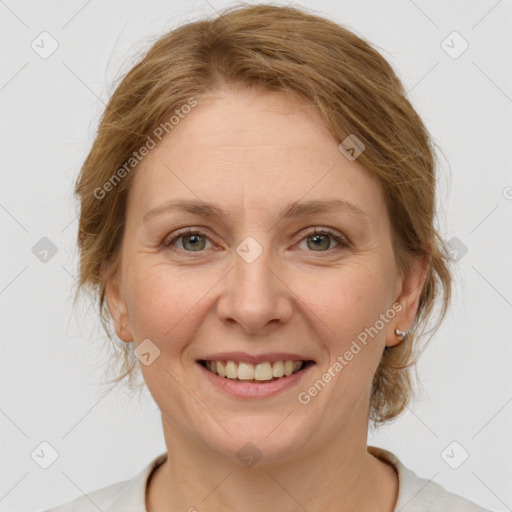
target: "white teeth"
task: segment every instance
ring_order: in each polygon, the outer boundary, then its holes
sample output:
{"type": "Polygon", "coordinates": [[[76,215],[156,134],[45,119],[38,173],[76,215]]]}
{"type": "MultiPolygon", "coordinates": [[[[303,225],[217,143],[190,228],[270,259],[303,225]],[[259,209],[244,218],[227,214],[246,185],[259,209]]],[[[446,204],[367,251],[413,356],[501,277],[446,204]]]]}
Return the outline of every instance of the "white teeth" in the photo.
{"type": "Polygon", "coordinates": [[[249,363],[240,362],[238,365],[238,371],[237,375],[239,380],[253,380],[254,378],[254,365],[253,365],[249,363]]]}
{"type": "Polygon", "coordinates": [[[278,361],[274,363],[272,371],[274,377],[283,377],[284,375],[284,365],[283,361],[278,361]]]}
{"type": "Polygon", "coordinates": [[[226,365],[221,361],[217,361],[217,372],[220,377],[225,377],[226,375],[226,365]]]}
{"type": "Polygon", "coordinates": [[[238,377],[238,368],[236,364],[232,361],[227,361],[226,364],[226,377],[232,379],[237,379],[238,377]]]}
{"type": "Polygon", "coordinates": [[[231,360],[225,361],[206,361],[205,366],[212,372],[217,374],[221,377],[225,377],[230,379],[247,380],[269,381],[273,379],[291,375],[303,367],[304,361],[295,361],[291,360],[285,361],[277,361],[273,363],[268,362],[264,362],[254,365],[250,363],[244,362],[237,363],[231,360]]]}
{"type": "Polygon", "coordinates": [[[254,379],[259,380],[271,380],[273,377],[272,367],[270,363],[268,362],[263,362],[265,363],[260,363],[254,366],[254,379]]]}

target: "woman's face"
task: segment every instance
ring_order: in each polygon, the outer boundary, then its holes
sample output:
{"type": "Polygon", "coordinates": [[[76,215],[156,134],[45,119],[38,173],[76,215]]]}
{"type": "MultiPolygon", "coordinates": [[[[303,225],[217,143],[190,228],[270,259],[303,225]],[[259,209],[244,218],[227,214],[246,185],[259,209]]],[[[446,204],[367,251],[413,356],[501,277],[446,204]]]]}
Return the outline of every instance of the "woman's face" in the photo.
{"type": "Polygon", "coordinates": [[[381,187],[357,162],[347,159],[315,110],[299,100],[275,93],[224,91],[214,98],[201,101],[138,166],[128,202],[120,272],[108,288],[109,305],[119,338],[136,343],[144,379],[162,414],[166,439],[186,438],[203,449],[234,458],[248,441],[268,460],[305,454],[324,446],[341,434],[366,441],[367,414],[372,379],[385,346],[400,342],[393,329],[407,330],[414,318],[420,287],[415,277],[401,276],[396,267],[391,242],[390,224],[381,187]],[[204,360],[262,363],[254,369],[263,381],[251,382],[251,365],[226,363],[242,381],[214,375],[199,362],[204,360]],[[281,372],[278,360],[314,361],[292,376],[270,379],[268,372],[281,372]],[[198,205],[193,208],[171,207],[171,202],[198,205]],[[192,230],[193,235],[182,234],[183,227],[192,230]],[[214,216],[205,203],[216,208],[214,216]],[[304,208],[314,202],[319,208],[304,208]]]}

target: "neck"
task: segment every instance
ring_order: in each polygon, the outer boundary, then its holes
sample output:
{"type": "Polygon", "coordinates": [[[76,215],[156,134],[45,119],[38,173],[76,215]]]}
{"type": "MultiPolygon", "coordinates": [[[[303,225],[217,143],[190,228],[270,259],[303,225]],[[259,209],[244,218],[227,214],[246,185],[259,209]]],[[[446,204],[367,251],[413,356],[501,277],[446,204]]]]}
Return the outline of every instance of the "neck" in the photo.
{"type": "Polygon", "coordinates": [[[146,497],[147,512],[166,510],[170,512],[188,510],[243,510],[249,512],[260,512],[271,510],[290,512],[300,509],[315,512],[335,509],[340,512],[363,510],[367,512],[393,512],[398,494],[398,478],[393,468],[367,452],[366,435],[355,438],[352,432],[343,433],[338,431],[327,441],[324,436],[317,444],[310,444],[307,448],[293,452],[293,456],[286,457],[286,462],[258,463],[251,467],[245,467],[239,462],[222,456],[189,437],[164,420],[164,433],[169,457],[155,472],[148,485],[146,497]]]}

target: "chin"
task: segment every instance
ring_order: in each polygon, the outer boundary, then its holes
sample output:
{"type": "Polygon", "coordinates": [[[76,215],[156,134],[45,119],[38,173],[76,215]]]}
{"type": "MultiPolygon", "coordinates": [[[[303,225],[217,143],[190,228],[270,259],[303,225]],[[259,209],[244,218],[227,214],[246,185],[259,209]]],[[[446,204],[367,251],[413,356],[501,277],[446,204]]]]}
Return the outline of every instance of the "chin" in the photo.
{"type": "Polygon", "coordinates": [[[287,414],[267,415],[242,415],[223,423],[224,430],[213,420],[209,423],[210,429],[206,431],[197,432],[198,437],[214,452],[231,460],[251,467],[257,463],[259,467],[291,460],[300,450],[311,442],[313,431],[305,425],[298,422],[293,413],[286,419],[287,414]]]}

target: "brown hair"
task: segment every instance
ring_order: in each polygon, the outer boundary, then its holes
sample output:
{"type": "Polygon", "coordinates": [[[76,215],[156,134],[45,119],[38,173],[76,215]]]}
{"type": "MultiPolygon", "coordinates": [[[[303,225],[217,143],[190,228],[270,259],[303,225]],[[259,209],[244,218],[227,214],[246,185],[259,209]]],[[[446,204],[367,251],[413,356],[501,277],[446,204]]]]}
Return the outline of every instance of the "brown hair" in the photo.
{"type": "MultiPolygon", "coordinates": [[[[102,116],[95,140],[77,179],[75,192],[80,202],[78,241],[80,256],[77,293],[86,286],[91,289],[98,303],[101,320],[108,337],[112,340],[109,324],[111,318],[106,299],[106,280],[118,272],[127,198],[134,174],[126,165],[127,160],[135,168],[133,157],[148,141],[157,126],[165,122],[184,105],[227,86],[247,87],[298,95],[316,108],[339,141],[354,133],[366,146],[357,159],[382,185],[391,222],[395,255],[398,267],[407,270],[414,255],[423,254],[429,257],[428,274],[422,290],[415,322],[404,343],[384,352],[373,380],[369,419],[376,425],[391,419],[403,411],[413,390],[410,372],[415,359],[418,338],[426,333],[427,320],[432,316],[435,299],[443,292],[438,321],[429,333],[434,333],[446,312],[451,294],[451,276],[444,244],[435,227],[435,158],[431,139],[422,121],[406,97],[403,87],[389,63],[367,42],[352,32],[331,21],[297,8],[260,5],[231,7],[215,19],[192,22],[171,31],[156,41],[139,63],[130,70],[115,90],[102,116]]],[[[117,382],[128,376],[131,385],[136,363],[132,343],[122,343],[122,371],[113,381],[117,382]]]]}

